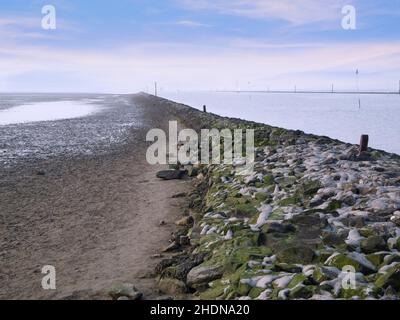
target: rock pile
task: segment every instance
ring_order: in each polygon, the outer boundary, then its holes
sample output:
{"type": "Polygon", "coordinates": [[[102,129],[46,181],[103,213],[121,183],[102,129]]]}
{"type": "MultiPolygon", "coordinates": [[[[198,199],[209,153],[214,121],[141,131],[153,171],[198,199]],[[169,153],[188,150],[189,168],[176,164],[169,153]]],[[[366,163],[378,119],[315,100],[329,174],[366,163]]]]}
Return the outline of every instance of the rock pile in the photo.
{"type": "Polygon", "coordinates": [[[223,118],[210,114],[201,113],[185,106],[164,101],[176,114],[180,114],[186,123],[197,123],[199,128],[255,128],[256,150],[256,160],[253,173],[246,176],[237,176],[232,165],[210,165],[200,167],[196,180],[196,190],[191,196],[191,215],[194,219],[194,224],[186,229],[191,246],[178,255],[179,259],[160,267],[159,272],[161,279],[177,279],[184,284],[185,292],[190,291],[202,299],[399,299],[400,293],[400,156],[370,149],[359,156],[358,147],[331,139],[239,120],[223,118]],[[347,287],[349,276],[348,270],[353,271],[351,285],[347,287]]]}

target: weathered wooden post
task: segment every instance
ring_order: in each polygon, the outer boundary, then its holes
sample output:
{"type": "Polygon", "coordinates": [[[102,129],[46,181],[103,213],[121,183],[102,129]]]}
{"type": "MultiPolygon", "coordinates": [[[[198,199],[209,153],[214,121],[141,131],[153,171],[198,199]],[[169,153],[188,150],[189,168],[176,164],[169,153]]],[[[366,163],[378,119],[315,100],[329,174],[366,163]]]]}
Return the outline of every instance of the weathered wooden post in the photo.
{"type": "Polygon", "coordinates": [[[203,105],[203,112],[206,113],[207,113],[207,109],[206,105],[203,105]]]}
{"type": "Polygon", "coordinates": [[[362,154],[360,153],[364,152],[368,150],[369,136],[367,135],[361,135],[360,144],[359,153],[362,154]]]}

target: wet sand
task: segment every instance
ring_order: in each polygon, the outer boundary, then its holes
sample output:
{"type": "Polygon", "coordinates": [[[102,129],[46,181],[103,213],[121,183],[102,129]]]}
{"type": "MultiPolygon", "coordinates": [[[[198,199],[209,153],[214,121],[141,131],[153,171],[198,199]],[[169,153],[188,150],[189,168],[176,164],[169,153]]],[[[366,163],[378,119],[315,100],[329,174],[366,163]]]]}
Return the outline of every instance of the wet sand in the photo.
{"type": "MultiPolygon", "coordinates": [[[[129,141],[108,153],[97,155],[67,158],[61,155],[53,159],[39,160],[8,169],[0,169],[0,299],[108,299],[107,292],[113,283],[124,281],[131,282],[148,298],[154,298],[158,294],[154,287],[153,270],[160,258],[151,257],[168,245],[169,236],[174,229],[174,223],[182,213],[186,200],[171,198],[175,194],[187,191],[190,185],[190,181],[161,181],[155,177],[156,172],[166,166],[149,166],[145,159],[146,148],[145,135],[150,127],[167,129],[169,119],[175,119],[164,112],[143,106],[137,108],[142,115],[143,126],[132,130],[129,141]],[[41,289],[41,268],[45,265],[52,265],[56,268],[57,289],[48,291],[41,289]],[[160,227],[161,219],[167,224],[160,227]]],[[[131,96],[133,106],[135,97],[131,96]]]]}

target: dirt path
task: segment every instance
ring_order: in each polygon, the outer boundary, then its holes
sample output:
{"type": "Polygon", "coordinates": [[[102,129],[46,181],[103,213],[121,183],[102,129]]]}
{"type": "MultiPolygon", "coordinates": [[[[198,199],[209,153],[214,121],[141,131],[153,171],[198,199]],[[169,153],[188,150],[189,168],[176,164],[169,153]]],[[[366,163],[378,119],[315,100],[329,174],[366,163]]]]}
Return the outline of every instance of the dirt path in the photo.
{"type": "MultiPolygon", "coordinates": [[[[121,281],[133,282],[149,299],[155,296],[152,272],[159,259],[151,257],[168,244],[169,237],[174,228],[174,222],[182,213],[181,208],[186,200],[171,198],[175,194],[187,191],[190,183],[186,181],[159,181],[154,174],[164,166],[149,166],[145,160],[144,135],[147,129],[134,131],[135,139],[118,153],[84,160],[38,163],[35,168],[22,168],[16,172],[2,173],[0,183],[0,299],[46,299],[91,298],[106,299],[108,290],[113,283],[121,281]],[[45,265],[54,265],[57,273],[57,291],[46,291],[41,288],[41,268],[45,265]],[[38,170],[44,171],[46,175],[37,175],[38,170]],[[160,226],[161,219],[166,222],[166,226],[160,226]]],[[[161,114],[156,115],[146,114],[147,126],[166,128],[168,118],[161,114]]]]}

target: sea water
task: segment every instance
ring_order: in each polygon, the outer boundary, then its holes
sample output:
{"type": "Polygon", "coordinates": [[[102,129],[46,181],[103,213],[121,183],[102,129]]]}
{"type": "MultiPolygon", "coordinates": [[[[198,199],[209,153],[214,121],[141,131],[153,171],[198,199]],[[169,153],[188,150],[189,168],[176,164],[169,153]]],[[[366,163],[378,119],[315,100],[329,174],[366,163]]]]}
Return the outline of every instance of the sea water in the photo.
{"type": "Polygon", "coordinates": [[[208,111],[220,115],[245,119],[283,128],[299,130],[309,133],[328,136],[345,142],[358,144],[362,134],[368,134],[370,138],[370,147],[400,154],[400,95],[380,94],[335,94],[315,93],[311,94],[299,93],[257,93],[235,92],[172,92],[160,94],[165,98],[186,104],[201,110],[205,104],[208,111]]]}

